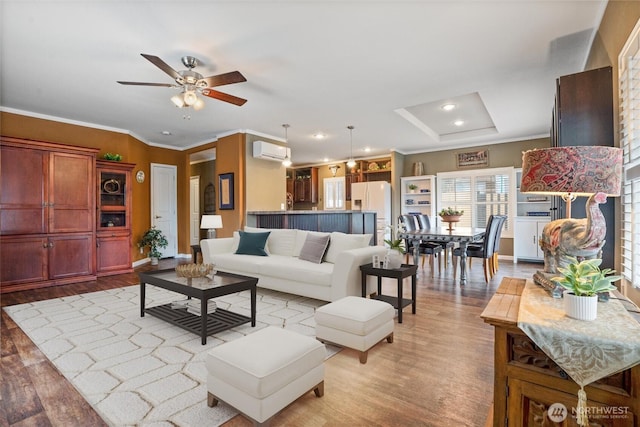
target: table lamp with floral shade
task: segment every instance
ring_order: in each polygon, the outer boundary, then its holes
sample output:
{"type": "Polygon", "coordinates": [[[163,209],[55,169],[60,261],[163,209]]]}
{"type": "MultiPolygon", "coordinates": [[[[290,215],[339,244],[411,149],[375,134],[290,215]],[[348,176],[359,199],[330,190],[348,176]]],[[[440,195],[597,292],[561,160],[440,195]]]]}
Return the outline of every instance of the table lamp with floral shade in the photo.
{"type": "Polygon", "coordinates": [[[622,171],[622,148],[599,146],[572,146],[529,150],[523,153],[521,192],[561,196],[567,205],[567,218],[553,220],[545,226],[538,242],[544,254],[544,271],[536,274],[533,279],[538,283],[549,288],[556,287],[550,281],[551,277],[557,276],[559,267],[566,267],[574,260],[601,258],[606,232],[606,221],[598,205],[606,202],[608,196],[616,197],[620,195],[622,171]],[[571,202],[578,196],[587,196],[586,207],[587,218],[571,219],[571,202]]]}

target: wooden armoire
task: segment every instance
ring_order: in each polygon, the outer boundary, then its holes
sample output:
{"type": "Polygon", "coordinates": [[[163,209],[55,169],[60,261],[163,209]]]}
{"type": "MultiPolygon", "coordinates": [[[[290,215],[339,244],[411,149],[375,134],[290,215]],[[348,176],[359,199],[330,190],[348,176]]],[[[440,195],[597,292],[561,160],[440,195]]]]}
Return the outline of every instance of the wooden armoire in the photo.
{"type": "Polygon", "coordinates": [[[59,144],[2,137],[0,141],[1,152],[0,217],[0,283],[2,293],[6,292],[95,279],[95,168],[97,149],[74,147],[59,144]]]}

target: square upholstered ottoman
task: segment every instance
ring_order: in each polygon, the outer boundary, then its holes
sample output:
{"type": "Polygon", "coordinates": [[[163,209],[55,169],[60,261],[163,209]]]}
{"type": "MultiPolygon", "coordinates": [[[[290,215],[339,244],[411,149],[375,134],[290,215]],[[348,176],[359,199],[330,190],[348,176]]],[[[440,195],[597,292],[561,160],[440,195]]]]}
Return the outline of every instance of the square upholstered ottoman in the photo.
{"type": "Polygon", "coordinates": [[[315,313],[316,329],[316,338],[321,341],[325,341],[333,343],[360,351],[360,362],[364,364],[367,360],[368,350],[378,343],[386,338],[389,343],[393,343],[394,320],[395,310],[390,304],[381,301],[352,296],[348,296],[318,308],[315,313]]]}
{"type": "Polygon", "coordinates": [[[313,338],[280,328],[270,326],[243,337],[211,349],[206,357],[208,400],[208,405],[213,408],[220,400],[232,406],[259,425],[267,425],[271,417],[304,394],[312,390],[320,398],[324,392],[324,361],[326,357],[326,347],[313,338]]]}

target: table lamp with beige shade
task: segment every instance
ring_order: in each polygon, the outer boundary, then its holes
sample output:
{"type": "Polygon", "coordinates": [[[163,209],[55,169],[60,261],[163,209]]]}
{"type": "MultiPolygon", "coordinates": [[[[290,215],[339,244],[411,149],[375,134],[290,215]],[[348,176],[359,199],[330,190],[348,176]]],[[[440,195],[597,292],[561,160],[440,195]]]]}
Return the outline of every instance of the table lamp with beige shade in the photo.
{"type": "MultiPolygon", "coordinates": [[[[539,272],[534,277],[537,283],[556,276],[558,272],[557,267],[564,267],[571,263],[572,259],[585,259],[600,258],[606,232],[606,221],[598,205],[606,202],[607,196],[616,197],[620,195],[622,171],[622,149],[613,147],[599,146],[569,146],[529,150],[523,153],[521,192],[561,196],[567,205],[567,218],[552,221],[545,226],[538,242],[544,254],[544,272],[539,272]],[[586,204],[587,218],[571,219],[571,202],[578,196],[588,197],[586,204]]],[[[550,286],[548,281],[542,285],[550,286]]]]}
{"type": "Polygon", "coordinates": [[[201,219],[201,223],[200,228],[203,229],[207,229],[207,238],[212,239],[216,238],[216,229],[219,229],[223,227],[222,223],[222,219],[221,215],[203,215],[201,219]]]}

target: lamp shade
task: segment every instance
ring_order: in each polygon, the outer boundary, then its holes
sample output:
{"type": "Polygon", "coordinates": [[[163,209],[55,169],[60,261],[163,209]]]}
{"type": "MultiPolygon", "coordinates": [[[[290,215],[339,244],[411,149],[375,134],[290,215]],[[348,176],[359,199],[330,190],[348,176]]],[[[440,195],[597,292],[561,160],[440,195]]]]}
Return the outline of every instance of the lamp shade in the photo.
{"type": "Polygon", "coordinates": [[[223,227],[221,215],[203,215],[201,221],[200,229],[218,229],[223,227]]]}
{"type": "Polygon", "coordinates": [[[525,192],[547,194],[570,194],[574,196],[589,196],[599,192],[604,193],[608,196],[619,196],[621,188],[622,166],[622,149],[613,147],[599,146],[573,146],[569,147],[559,147],[529,150],[523,153],[522,176],[520,191],[525,192]]]}

